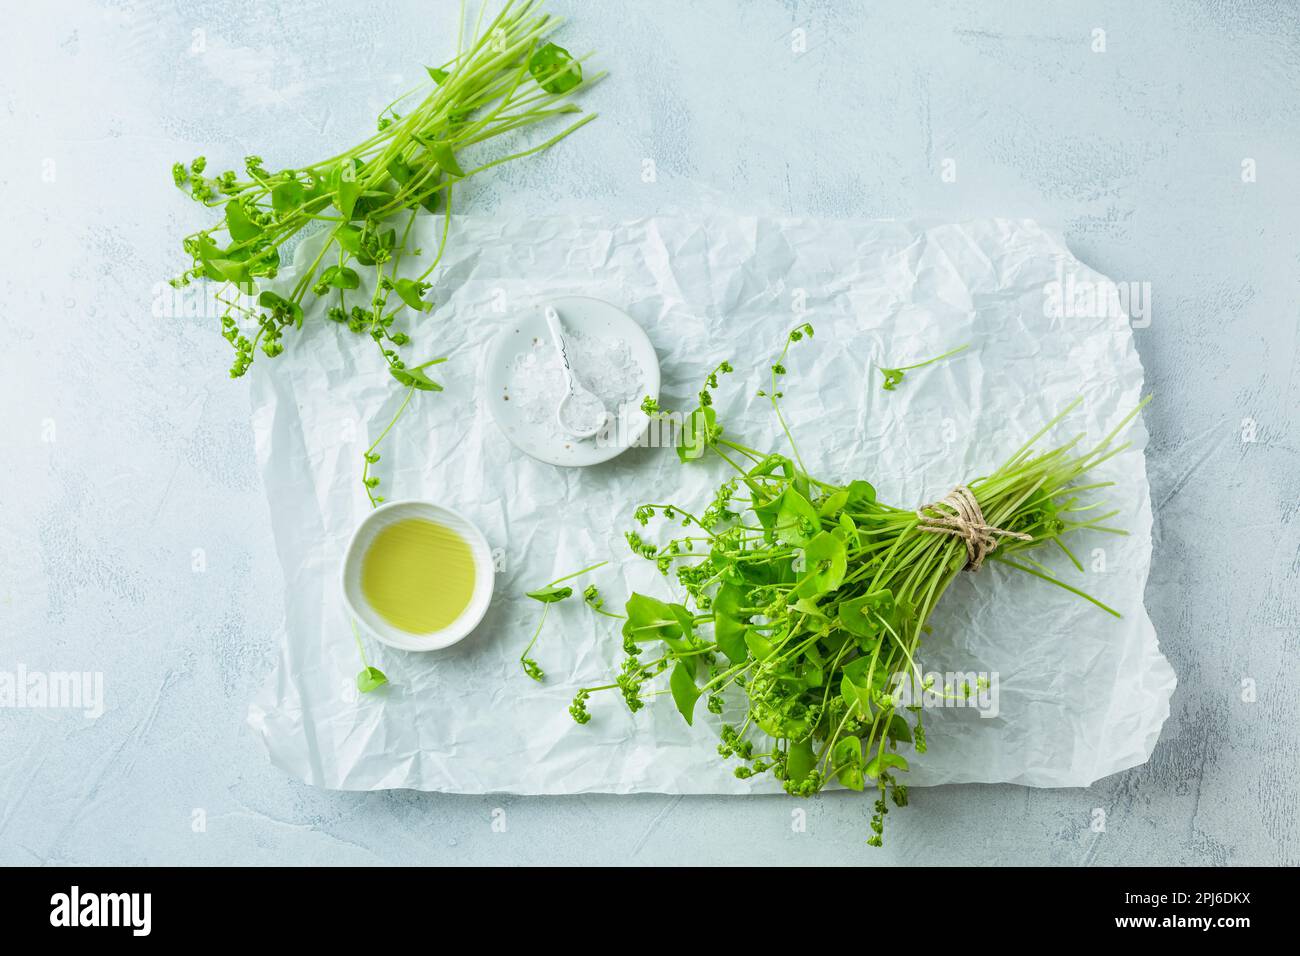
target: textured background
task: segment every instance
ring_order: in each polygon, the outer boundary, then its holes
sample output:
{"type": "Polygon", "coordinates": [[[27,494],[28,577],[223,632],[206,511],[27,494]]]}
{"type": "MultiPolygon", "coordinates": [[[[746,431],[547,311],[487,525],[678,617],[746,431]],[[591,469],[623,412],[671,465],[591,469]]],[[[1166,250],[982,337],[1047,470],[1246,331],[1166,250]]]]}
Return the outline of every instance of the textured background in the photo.
{"type": "Polygon", "coordinates": [[[575,20],[560,40],[576,52],[595,46],[612,77],[589,96],[602,119],[554,152],[504,170],[474,192],[475,212],[578,211],[624,216],[712,202],[739,210],[844,217],[1026,215],[1062,229],[1079,257],[1116,279],[1151,282],[1154,314],[1136,339],[1157,400],[1147,413],[1156,549],[1146,603],[1180,681],[1169,722],[1149,764],[1078,791],[970,785],[917,791],[880,852],[864,847],[865,804],[844,793],[806,803],[807,833],[793,832],[789,798],[582,797],[542,799],[316,792],[275,772],[243,723],[247,702],[267,671],[281,609],[281,584],[253,454],[245,384],[227,380],[228,351],[209,321],[155,317],[155,284],[182,265],[176,239],[205,220],[169,183],[170,162],[203,153],[220,169],[255,151],[273,167],[314,160],[361,137],[380,107],[447,51],[454,4],[114,2],[33,4],[9,12],[0,45],[0,669],[103,671],[108,708],[97,722],[59,710],[0,710],[0,863],[775,862],[1148,864],[1300,862],[1300,706],[1295,689],[1300,575],[1297,340],[1300,11],[1285,2],[1007,3],[977,11],[964,3],[555,3],[575,20]],[[654,159],[657,182],[642,182],[644,159],[654,159]],[[1096,808],[1106,811],[1105,833],[1090,829],[1096,808]],[[204,833],[190,826],[196,807],[207,813],[204,833]],[[192,571],[194,549],[205,552],[206,572],[192,571]]]}

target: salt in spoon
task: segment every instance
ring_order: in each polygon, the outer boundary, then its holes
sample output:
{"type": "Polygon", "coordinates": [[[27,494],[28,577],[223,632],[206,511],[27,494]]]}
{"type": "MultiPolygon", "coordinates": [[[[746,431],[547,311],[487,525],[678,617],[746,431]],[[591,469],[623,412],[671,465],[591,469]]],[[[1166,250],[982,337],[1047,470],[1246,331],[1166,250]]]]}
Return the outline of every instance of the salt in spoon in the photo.
{"type": "Polygon", "coordinates": [[[563,430],[575,438],[584,439],[596,435],[605,423],[607,414],[603,401],[583,385],[575,376],[571,367],[561,321],[554,307],[547,305],[544,310],[545,319],[560,358],[567,389],[557,408],[557,422],[563,430]]]}

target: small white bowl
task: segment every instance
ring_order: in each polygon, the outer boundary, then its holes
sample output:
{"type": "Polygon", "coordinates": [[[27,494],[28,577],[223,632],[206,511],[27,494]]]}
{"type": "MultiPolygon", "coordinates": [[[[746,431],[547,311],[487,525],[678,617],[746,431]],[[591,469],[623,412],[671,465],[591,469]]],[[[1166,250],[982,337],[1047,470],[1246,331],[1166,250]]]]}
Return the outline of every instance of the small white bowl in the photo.
{"type": "MultiPolygon", "coordinates": [[[[646,396],[658,399],[661,380],[658,356],[644,328],[622,310],[605,301],[583,296],[564,296],[549,300],[559,313],[564,329],[594,340],[625,341],[644,378],[642,388],[622,413],[627,417],[616,424],[616,441],[582,440],[563,435],[555,429],[540,428],[528,419],[519,402],[509,400],[515,362],[522,356],[533,354],[536,342],[551,342],[541,305],[529,307],[503,325],[489,349],[484,373],[488,408],[508,440],[525,453],[542,462],[563,467],[595,465],[609,460],[641,441],[651,421],[639,406],[646,396]]],[[[606,409],[618,418],[620,409],[606,409]]]]}
{"type": "Polygon", "coordinates": [[[385,503],[371,512],[356,528],[346,551],[341,570],[342,595],[347,610],[363,629],[380,642],[406,651],[428,651],[446,648],[468,636],[483,618],[491,599],[494,583],[494,568],[489,546],[481,532],[463,516],[451,509],[425,501],[412,500],[385,503]],[[389,624],[365,599],[361,586],[361,570],[364,557],[379,532],[393,523],[412,518],[420,518],[440,524],[459,534],[469,544],[475,567],[474,591],[464,611],[448,627],[426,634],[413,634],[389,624]]]}

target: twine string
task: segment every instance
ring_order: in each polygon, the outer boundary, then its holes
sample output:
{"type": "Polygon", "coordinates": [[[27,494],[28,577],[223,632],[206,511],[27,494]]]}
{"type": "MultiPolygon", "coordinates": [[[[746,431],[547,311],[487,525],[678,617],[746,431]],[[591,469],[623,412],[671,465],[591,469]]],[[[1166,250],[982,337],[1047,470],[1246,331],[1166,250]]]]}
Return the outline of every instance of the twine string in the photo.
{"type": "Polygon", "coordinates": [[[1033,541],[1032,536],[992,526],[987,523],[974,494],[965,485],[958,485],[943,500],[922,506],[916,511],[919,531],[958,537],[964,541],[967,554],[966,571],[978,571],[986,557],[996,549],[1002,538],[1012,538],[1023,541],[1033,541]]]}

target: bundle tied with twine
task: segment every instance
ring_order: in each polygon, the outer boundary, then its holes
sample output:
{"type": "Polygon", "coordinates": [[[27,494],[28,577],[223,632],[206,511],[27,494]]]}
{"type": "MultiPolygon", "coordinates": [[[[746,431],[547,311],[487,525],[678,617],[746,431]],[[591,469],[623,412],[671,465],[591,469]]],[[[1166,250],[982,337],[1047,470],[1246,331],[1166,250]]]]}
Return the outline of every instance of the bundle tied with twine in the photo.
{"type": "MultiPolygon", "coordinates": [[[[662,544],[646,540],[638,527],[625,535],[630,547],[686,591],[681,603],[633,592],[626,602],[621,634],[624,659],[617,675],[577,691],[568,713],[580,725],[594,720],[587,704],[596,692],[618,692],[631,713],[659,694],[669,695],[687,724],[699,725],[701,701],[712,715],[724,715],[728,695],[743,696],[744,722],[720,724],[719,757],[737,760],[733,775],[743,780],[770,771],[788,793],[806,798],[833,783],[874,795],[869,844],[881,845],[888,795],[897,808],[907,804],[907,787],[899,778],[927,748],[925,702],[930,693],[945,701],[968,698],[974,687],[936,685],[917,661],[930,616],[957,575],[957,563],[975,572],[990,558],[1068,592],[1119,618],[1119,612],[1035,562],[1011,559],[1022,551],[1057,544],[1082,574],[1083,568],[1062,539],[1084,531],[1127,533],[1105,522],[1119,512],[1082,516],[1101,503],[1081,494],[1114,482],[1077,480],[1131,445],[1112,442],[1140,411],[1142,402],[1091,450],[1077,451],[1082,435],[1043,451],[1036,444],[1083,401],[1071,402],[985,477],[972,479],[983,501],[965,483],[914,511],[880,501],[868,480],[831,484],[809,475],[796,447],[791,456],[762,452],[734,440],[710,417],[702,429],[703,444],[739,473],[720,484],[702,519],[668,501],[639,505],[634,515],[642,528],[657,514],[676,527],[697,525],[662,544]],[[965,543],[965,562],[949,543],[950,537],[965,543]]],[[[775,408],[792,447],[789,425],[775,408]]],[[[594,590],[583,596],[599,610],[594,590]]],[[[765,393],[776,407],[779,390],[765,393]]],[[[550,598],[555,582],[537,598],[550,598]]]]}
{"type": "Polygon", "coordinates": [[[974,572],[980,569],[985,558],[996,549],[1001,538],[1007,537],[1032,542],[1032,536],[992,526],[987,523],[974,493],[966,485],[957,485],[943,500],[922,506],[916,512],[919,521],[917,528],[921,531],[957,537],[964,541],[967,554],[966,571],[974,572]]]}

